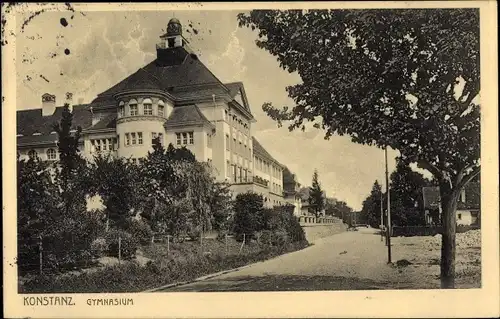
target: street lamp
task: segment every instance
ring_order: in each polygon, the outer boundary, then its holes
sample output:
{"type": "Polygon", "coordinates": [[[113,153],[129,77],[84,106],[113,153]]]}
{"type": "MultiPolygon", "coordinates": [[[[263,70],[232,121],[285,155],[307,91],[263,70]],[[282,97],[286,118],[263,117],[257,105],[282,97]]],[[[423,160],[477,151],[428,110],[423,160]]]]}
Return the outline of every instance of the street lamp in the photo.
{"type": "Polygon", "coordinates": [[[391,223],[390,202],[390,192],[389,181],[388,164],[387,145],[385,148],[385,173],[386,181],[387,203],[387,223],[386,232],[387,230],[386,239],[388,250],[388,263],[391,263],[391,223]]]}

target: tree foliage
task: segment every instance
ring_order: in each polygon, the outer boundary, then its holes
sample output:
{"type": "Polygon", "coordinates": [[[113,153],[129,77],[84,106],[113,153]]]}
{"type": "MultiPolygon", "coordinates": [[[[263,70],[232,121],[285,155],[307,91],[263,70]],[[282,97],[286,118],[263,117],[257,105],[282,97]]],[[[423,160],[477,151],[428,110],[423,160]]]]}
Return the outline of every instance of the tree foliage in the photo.
{"type": "Polygon", "coordinates": [[[258,30],[257,46],[275,56],[283,69],[300,74],[302,83],[285,88],[296,105],[291,109],[278,109],[267,103],[262,106],[266,113],[278,122],[291,121],[289,129],[304,128],[305,122],[318,120],[314,126],[326,130],[326,139],[333,134],[348,135],[357,143],[393,148],[400,152],[402,161],[416,163],[430,171],[439,183],[443,210],[443,231],[441,275],[443,287],[454,287],[455,229],[456,200],[462,187],[480,171],[480,109],[477,101],[480,92],[479,9],[400,9],[394,10],[256,10],[238,15],[239,25],[258,30]]]}
{"type": "Polygon", "coordinates": [[[366,214],[368,224],[372,227],[378,227],[382,225],[381,220],[381,205],[383,205],[383,198],[384,200],[382,189],[377,179],[373,185],[370,195],[363,201],[362,212],[364,214],[366,214]]]}
{"type": "Polygon", "coordinates": [[[241,241],[244,233],[247,241],[248,241],[255,237],[255,233],[265,228],[266,222],[262,196],[258,194],[249,192],[249,193],[237,194],[234,206],[235,214],[233,231],[236,236],[236,239],[241,241]]]}
{"type": "Polygon", "coordinates": [[[309,189],[309,195],[308,200],[310,208],[317,218],[319,215],[323,210],[325,206],[325,199],[324,194],[319,181],[318,178],[318,173],[316,169],[313,174],[312,183],[312,185],[309,189]]]}
{"type": "Polygon", "coordinates": [[[425,225],[422,188],[427,186],[431,186],[431,181],[424,178],[422,174],[414,171],[406,164],[402,161],[397,162],[396,170],[390,175],[391,185],[390,191],[391,193],[391,220],[393,225],[402,226],[421,226],[425,225]]]}
{"type": "Polygon", "coordinates": [[[97,154],[90,166],[90,172],[92,184],[92,195],[99,195],[102,199],[103,203],[106,207],[106,217],[110,222],[110,226],[125,229],[133,216],[133,209],[138,207],[139,200],[137,187],[139,180],[138,172],[134,167],[132,163],[123,158],[116,158],[109,155],[97,154]]]}

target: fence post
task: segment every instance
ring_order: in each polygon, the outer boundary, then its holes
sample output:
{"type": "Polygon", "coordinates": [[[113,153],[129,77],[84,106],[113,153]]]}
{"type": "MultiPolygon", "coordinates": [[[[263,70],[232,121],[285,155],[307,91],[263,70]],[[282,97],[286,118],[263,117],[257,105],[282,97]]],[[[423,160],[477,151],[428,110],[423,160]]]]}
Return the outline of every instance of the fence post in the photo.
{"type": "Polygon", "coordinates": [[[39,271],[41,276],[43,273],[43,251],[42,238],[43,237],[39,236],[39,271]]]}
{"type": "Polygon", "coordinates": [[[121,262],[121,236],[119,236],[118,241],[118,255],[119,265],[121,262]]]}
{"type": "Polygon", "coordinates": [[[170,235],[167,235],[167,257],[169,254],[169,241],[170,235]]]}
{"type": "Polygon", "coordinates": [[[239,251],[239,255],[240,254],[245,244],[246,239],[246,235],[244,232],[243,237],[243,241],[239,251]]]}
{"type": "Polygon", "coordinates": [[[228,236],[229,235],[225,234],[225,249],[227,255],[228,253],[228,236]]]}

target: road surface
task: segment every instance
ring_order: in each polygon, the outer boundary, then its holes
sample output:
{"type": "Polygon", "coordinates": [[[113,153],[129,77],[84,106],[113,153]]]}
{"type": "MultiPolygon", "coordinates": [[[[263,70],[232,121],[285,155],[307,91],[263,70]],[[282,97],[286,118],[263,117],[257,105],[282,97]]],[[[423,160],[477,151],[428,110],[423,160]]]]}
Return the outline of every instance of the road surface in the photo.
{"type": "MultiPolygon", "coordinates": [[[[161,291],[181,291],[185,292],[196,291],[202,292],[217,291],[285,291],[330,290],[383,289],[404,289],[439,288],[439,282],[435,276],[422,276],[422,267],[398,267],[387,264],[387,248],[375,230],[370,228],[361,228],[356,232],[345,232],[317,240],[314,245],[303,250],[291,253],[266,261],[254,264],[244,269],[202,281],[163,290],[161,291]]],[[[398,261],[402,257],[409,258],[408,251],[400,253],[393,251],[393,262],[398,261]]]]}

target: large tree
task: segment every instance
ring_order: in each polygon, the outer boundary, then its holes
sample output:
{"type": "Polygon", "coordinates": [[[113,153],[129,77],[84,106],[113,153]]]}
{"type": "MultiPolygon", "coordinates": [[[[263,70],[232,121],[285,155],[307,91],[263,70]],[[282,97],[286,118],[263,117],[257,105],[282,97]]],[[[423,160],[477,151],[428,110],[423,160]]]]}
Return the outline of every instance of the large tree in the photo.
{"type": "Polygon", "coordinates": [[[374,183],[370,194],[363,202],[362,210],[363,214],[367,216],[367,223],[372,227],[378,227],[382,225],[381,220],[381,205],[383,205],[383,195],[382,188],[377,179],[374,183]]]}
{"type": "Polygon", "coordinates": [[[86,202],[85,197],[90,184],[89,172],[86,161],[80,155],[79,145],[82,129],[78,125],[74,131],[73,119],[73,115],[67,103],[63,107],[61,117],[59,123],[55,123],[53,127],[58,136],[58,143],[59,161],[55,164],[56,180],[60,188],[62,200],[64,206],[63,213],[67,215],[81,213],[86,210],[86,202]]]}
{"type": "Polygon", "coordinates": [[[277,109],[267,102],[262,108],[281,125],[281,121],[292,121],[289,129],[304,128],[304,122],[319,120],[313,125],[326,130],[326,139],[333,134],[348,134],[354,142],[399,150],[403,161],[416,163],[431,172],[439,184],[442,202],[443,222],[441,269],[442,288],[454,288],[455,260],[456,205],[460,191],[468,181],[478,174],[480,167],[480,112],[477,100],[480,91],[479,58],[479,9],[414,9],[378,10],[325,10],[255,11],[238,15],[240,25],[258,30],[257,46],[276,56],[281,67],[290,72],[298,72],[303,83],[287,87],[288,96],[296,102],[294,108],[277,109]]]}
{"type": "Polygon", "coordinates": [[[325,207],[325,197],[322,189],[320,184],[317,170],[315,170],[313,174],[312,185],[309,189],[309,195],[308,200],[310,208],[317,218],[325,207]]]}
{"type": "Polygon", "coordinates": [[[391,182],[391,197],[391,220],[394,225],[403,226],[421,226],[425,224],[422,188],[427,186],[431,186],[433,184],[421,174],[412,170],[410,166],[403,162],[398,160],[396,166],[396,170],[392,173],[390,178],[391,182]]]}

